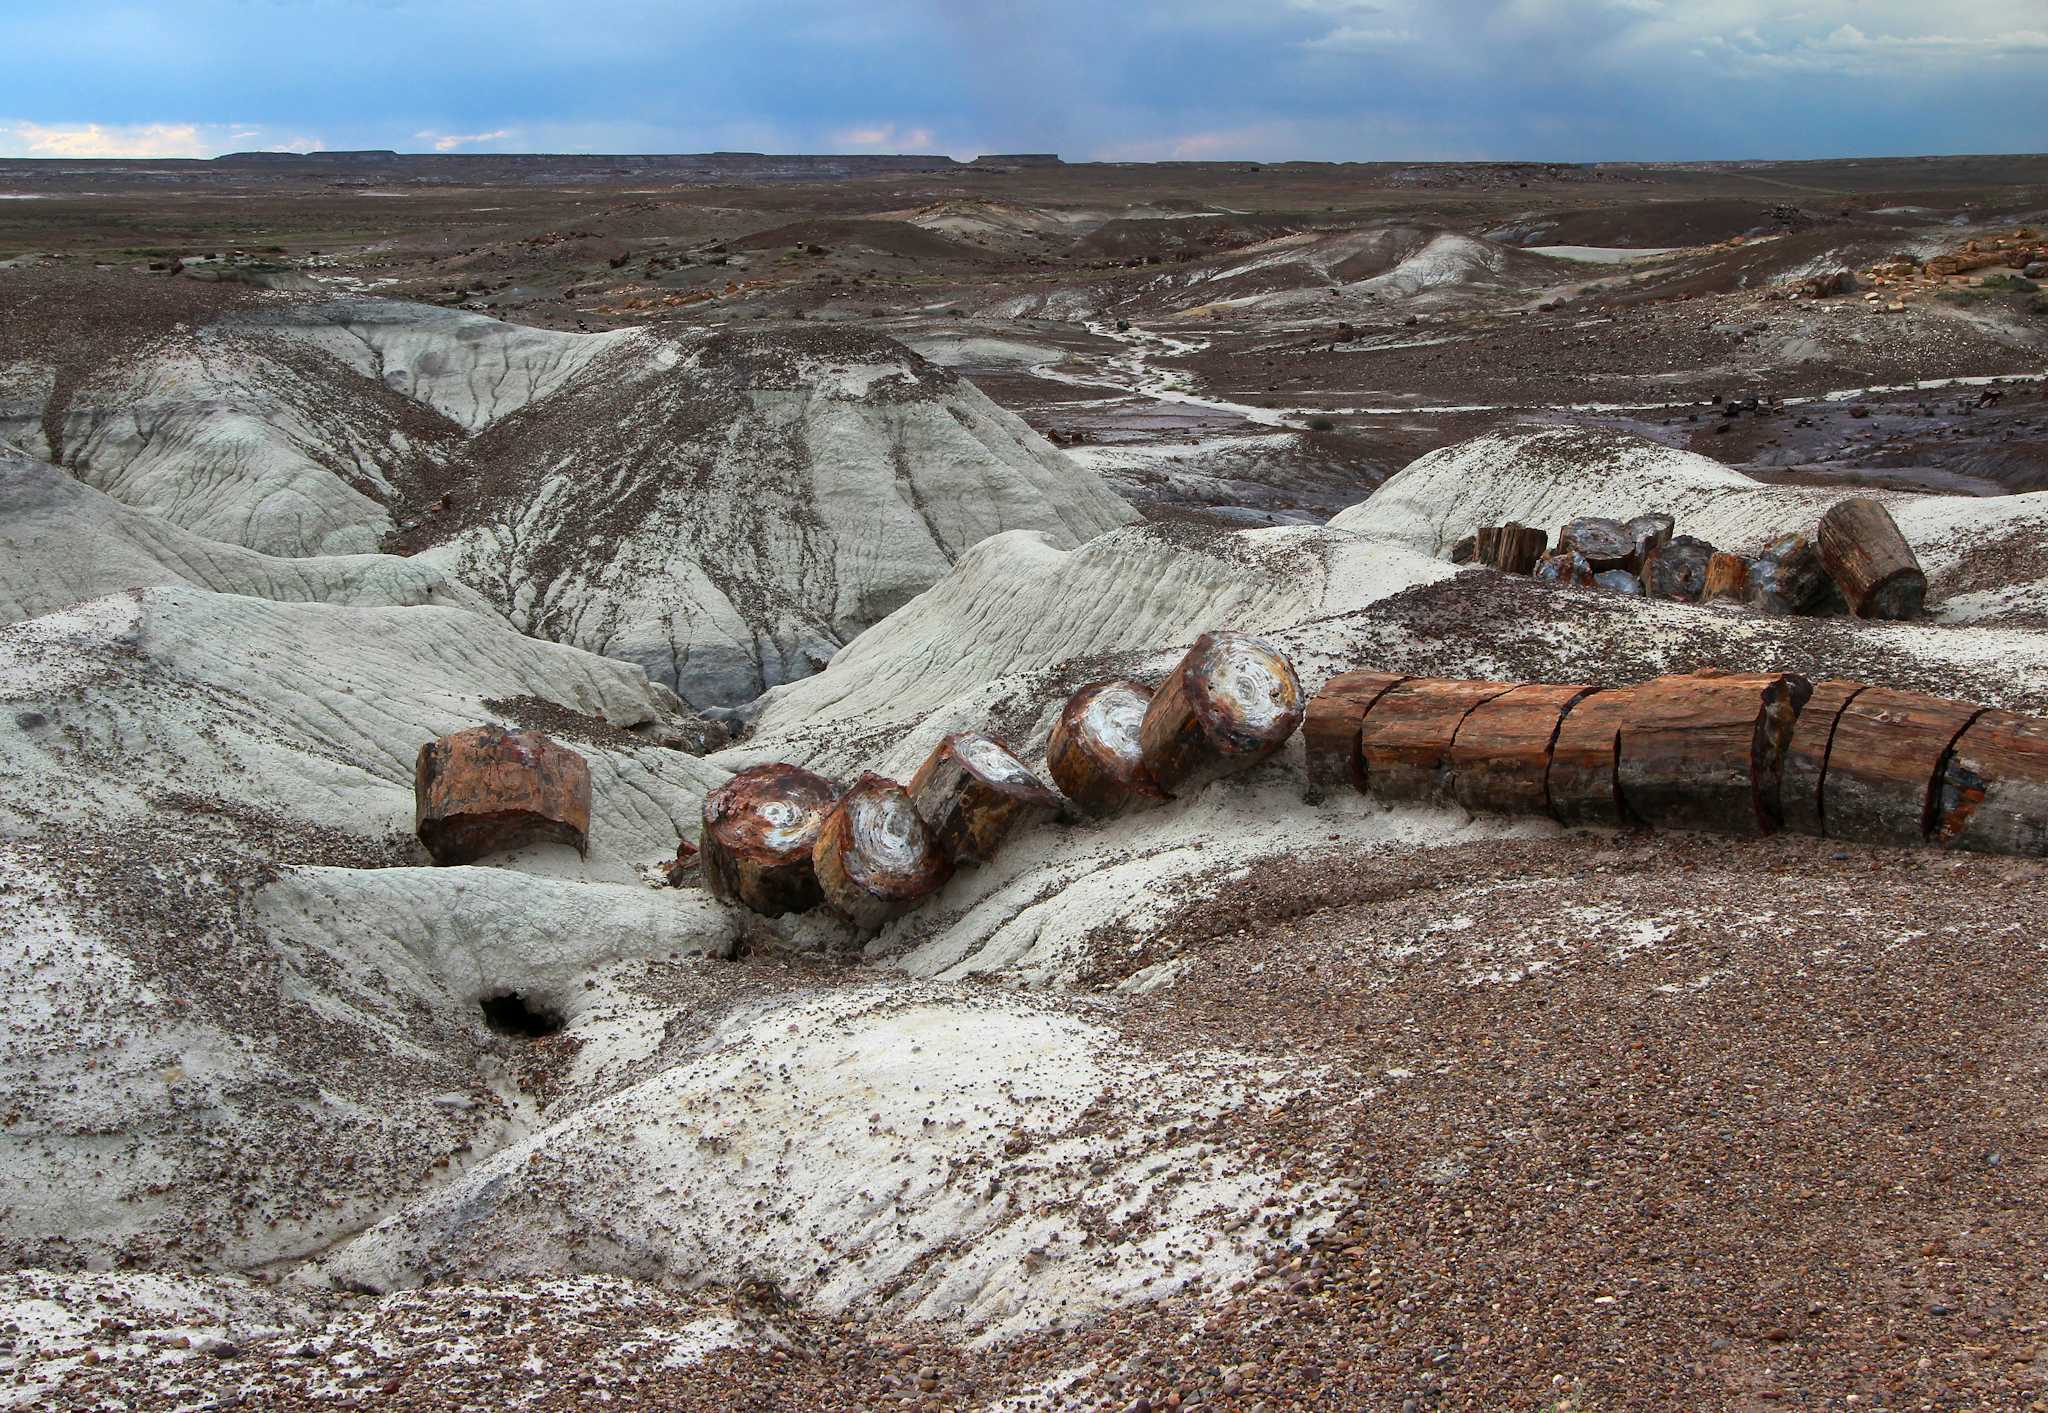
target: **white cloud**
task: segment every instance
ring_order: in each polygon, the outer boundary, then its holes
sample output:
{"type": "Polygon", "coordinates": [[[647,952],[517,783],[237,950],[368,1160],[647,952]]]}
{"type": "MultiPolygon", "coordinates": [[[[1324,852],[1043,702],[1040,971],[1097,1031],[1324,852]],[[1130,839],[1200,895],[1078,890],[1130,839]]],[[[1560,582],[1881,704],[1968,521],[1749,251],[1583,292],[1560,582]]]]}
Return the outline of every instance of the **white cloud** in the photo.
{"type": "Polygon", "coordinates": [[[317,136],[296,136],[281,141],[270,137],[263,128],[246,124],[152,123],[142,124],[54,123],[17,120],[0,122],[0,157],[64,159],[206,159],[228,151],[260,149],[270,151],[320,151],[327,145],[317,136]]]}
{"type": "Polygon", "coordinates": [[[1418,43],[1420,37],[1413,30],[1351,25],[1343,25],[1335,28],[1321,36],[1304,42],[1304,47],[1315,50],[1344,53],[1376,52],[1418,43]]]}
{"type": "Polygon", "coordinates": [[[921,126],[899,128],[895,123],[876,123],[839,130],[831,134],[831,140],[837,147],[892,152],[930,152],[936,150],[936,140],[932,128],[921,126]]]}
{"type": "Polygon", "coordinates": [[[487,132],[472,134],[450,134],[427,130],[414,133],[415,139],[430,142],[436,152],[449,152],[465,146],[504,141],[514,135],[514,129],[500,129],[487,132]]]}

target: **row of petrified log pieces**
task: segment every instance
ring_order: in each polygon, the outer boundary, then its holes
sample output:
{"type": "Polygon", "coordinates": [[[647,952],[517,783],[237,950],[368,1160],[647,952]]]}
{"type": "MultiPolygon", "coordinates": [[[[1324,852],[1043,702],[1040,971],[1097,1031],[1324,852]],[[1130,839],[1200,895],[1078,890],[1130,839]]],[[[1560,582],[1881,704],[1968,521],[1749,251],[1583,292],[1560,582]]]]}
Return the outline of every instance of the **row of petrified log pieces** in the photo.
{"type": "Polygon", "coordinates": [[[1350,784],[1389,804],[1454,802],[1474,812],[1545,815],[1568,825],[1633,823],[1757,836],[1786,829],[1838,839],[1895,845],[1933,844],[1996,853],[2048,855],[2048,721],[1916,693],[1843,681],[1812,683],[1797,675],[1700,673],[1662,677],[1623,689],[1419,678],[1364,671],[1340,674],[1309,703],[1305,732],[1312,791],[1350,784]]]}

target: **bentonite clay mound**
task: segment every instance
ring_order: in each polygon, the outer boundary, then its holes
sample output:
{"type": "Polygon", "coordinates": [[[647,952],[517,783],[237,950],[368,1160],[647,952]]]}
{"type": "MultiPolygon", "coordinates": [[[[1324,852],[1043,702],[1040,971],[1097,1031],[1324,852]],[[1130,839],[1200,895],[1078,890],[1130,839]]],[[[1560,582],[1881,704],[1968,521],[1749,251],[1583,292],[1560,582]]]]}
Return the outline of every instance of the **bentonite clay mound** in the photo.
{"type": "Polygon", "coordinates": [[[1069,698],[1052,730],[1047,753],[1047,768],[1059,788],[1081,811],[1099,817],[1110,817],[1141,802],[1166,798],[1146,767],[1139,736],[1153,692],[1141,684],[1120,680],[1085,684],[1069,698]]]}
{"type": "Polygon", "coordinates": [[[1187,787],[1214,775],[1252,765],[1278,749],[1301,723],[1305,710],[1302,686],[1290,661],[1268,643],[1248,635],[1219,630],[1201,636],[1151,698],[1140,732],[1145,766],[1163,790],[1187,787]]]}
{"type": "Polygon", "coordinates": [[[871,933],[914,907],[948,880],[953,868],[903,786],[871,772],[864,775],[834,806],[819,828],[812,852],[813,867],[825,902],[861,930],[871,933]]]}
{"type": "Polygon", "coordinates": [[[415,762],[416,833],[437,864],[455,865],[536,842],[562,842],[587,853],[591,802],[590,770],[584,758],[539,732],[485,725],[454,733],[421,746],[415,762]]]}
{"type": "Polygon", "coordinates": [[[827,779],[792,765],[771,763],[744,769],[708,795],[704,803],[700,853],[705,882],[715,896],[770,917],[815,908],[822,899],[811,856],[824,817],[839,797],[839,789],[827,779]]]}

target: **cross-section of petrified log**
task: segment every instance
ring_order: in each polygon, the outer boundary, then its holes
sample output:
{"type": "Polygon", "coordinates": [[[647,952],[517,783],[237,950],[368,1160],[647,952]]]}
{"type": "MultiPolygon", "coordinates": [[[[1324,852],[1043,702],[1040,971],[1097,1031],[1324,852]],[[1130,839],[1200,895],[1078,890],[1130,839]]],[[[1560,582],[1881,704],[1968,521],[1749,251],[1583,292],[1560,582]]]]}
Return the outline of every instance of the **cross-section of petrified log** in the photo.
{"type": "Polygon", "coordinates": [[[1365,789],[1365,777],[1359,751],[1359,736],[1365,716],[1382,694],[1405,679],[1402,675],[1372,671],[1357,671],[1334,675],[1307,705],[1303,729],[1310,794],[1317,797],[1348,784],[1359,791],[1365,789]]]}
{"type": "Polygon", "coordinates": [[[1817,610],[1829,594],[1831,583],[1818,551],[1808,535],[1792,533],[1773,541],[1750,567],[1750,604],[1767,612],[1777,614],[1804,614],[1817,610]]]}
{"type": "Polygon", "coordinates": [[[945,883],[953,870],[939,844],[919,814],[908,792],[895,782],[874,774],[866,774],[839,799],[824,819],[812,849],[813,868],[827,905],[864,932],[876,932],[888,921],[911,910],[945,883]]]}
{"type": "Polygon", "coordinates": [[[1635,517],[1626,523],[1626,528],[1634,544],[1637,568],[1646,561],[1652,552],[1670,541],[1675,532],[1676,525],[1674,517],[1665,513],[1651,513],[1635,517]]]}
{"type": "Polygon", "coordinates": [[[954,733],[940,740],[913,777],[908,789],[919,814],[951,863],[985,863],[1012,830],[1049,817],[1058,809],[1059,798],[999,740],[977,733],[954,733]]]}
{"type": "Polygon", "coordinates": [[[1933,835],[1939,844],[1976,851],[2037,856],[2048,855],[2048,721],[1988,710],[1966,729],[1956,741],[1945,766],[1935,802],[1933,835]]]}
{"type": "Polygon", "coordinates": [[[1557,542],[1558,551],[1575,551],[1585,559],[1594,572],[1616,569],[1636,570],[1639,564],[1636,538],[1622,521],[1603,517],[1580,517],[1569,522],[1560,529],[1557,542]]]}
{"type": "Polygon", "coordinates": [[[811,854],[824,817],[839,796],[838,787],[828,780],[793,765],[773,763],[753,766],[735,775],[705,798],[699,853],[705,883],[714,895],[770,917],[810,910],[822,900],[811,854]]]}
{"type": "Polygon", "coordinates": [[[493,724],[466,729],[421,745],[415,765],[416,833],[437,864],[463,864],[492,853],[543,841],[565,842],[586,853],[591,803],[591,776],[584,757],[534,730],[512,730],[493,724]]]}
{"type": "Polygon", "coordinates": [[[1826,680],[1814,685],[1811,696],[1799,716],[1785,754],[1781,791],[1782,820],[1784,829],[1812,835],[1826,835],[1823,789],[1828,759],[1839,717],[1848,704],[1865,688],[1865,684],[1842,680],[1826,680]]]}
{"type": "Polygon", "coordinates": [[[1368,794],[1385,803],[1438,803],[1448,798],[1446,768],[1457,730],[1473,708],[1514,688],[1514,683],[1413,677],[1384,693],[1366,715],[1360,733],[1360,752],[1368,794]]]}
{"type": "Polygon", "coordinates": [[[1594,689],[1576,685],[1524,684],[1474,706],[1455,733],[1448,762],[1452,795],[1463,807],[1474,812],[1549,815],[1548,779],[1552,746],[1569,709],[1594,689]]]}
{"type": "Polygon", "coordinates": [[[1712,545],[1695,537],[1679,535],[1655,550],[1643,565],[1641,577],[1646,595],[1651,598],[1690,603],[1699,602],[1705,590],[1707,567],[1716,552],[1712,545]]]}
{"type": "Polygon", "coordinates": [[[1969,704],[1891,688],[1870,687],[1855,695],[1839,713],[1829,747],[1822,796],[1825,833],[1831,838],[1904,846],[1926,842],[1939,777],[1950,750],[1981,709],[1969,704]]]}
{"type": "Polygon", "coordinates": [[[1552,748],[1547,787],[1552,815],[1565,825],[1614,826],[1629,821],[1617,786],[1616,769],[1620,730],[1636,688],[1595,692],[1576,703],[1564,717],[1552,748]]]}
{"type": "Polygon", "coordinates": [[[1742,556],[1726,552],[1715,552],[1707,562],[1701,598],[1704,603],[1724,599],[1740,602],[1746,601],[1749,595],[1750,561],[1742,556]]]}
{"type": "Polygon", "coordinates": [[[1086,684],[1070,696],[1053,728],[1047,751],[1047,766],[1055,784],[1080,810],[1098,817],[1110,817],[1136,805],[1167,798],[1144,766],[1140,730],[1153,694],[1149,688],[1131,681],[1109,681],[1086,684]]]}
{"type": "Polygon", "coordinates": [[[1161,789],[1191,788],[1216,775],[1254,764],[1276,751],[1301,723],[1306,705],[1301,684],[1288,657],[1257,637],[1219,630],[1201,636],[1154,693],[1142,723],[1140,737],[1145,769],[1161,789]]]}
{"type": "Polygon", "coordinates": [[[1856,497],[1837,503],[1822,516],[1817,537],[1819,553],[1827,572],[1841,590],[1851,612],[1863,618],[1902,619],[1918,615],[1924,604],[1927,584],[1923,570],[1888,510],[1875,499],[1856,497]]]}
{"type": "Polygon", "coordinates": [[[1783,762],[1799,712],[1812,692],[1809,682],[1794,674],[1699,674],[1660,677],[1637,687],[1622,725],[1616,770],[1620,792],[1630,814],[1654,826],[1743,834],[1770,834],[1782,824],[1781,786],[1783,762]]]}

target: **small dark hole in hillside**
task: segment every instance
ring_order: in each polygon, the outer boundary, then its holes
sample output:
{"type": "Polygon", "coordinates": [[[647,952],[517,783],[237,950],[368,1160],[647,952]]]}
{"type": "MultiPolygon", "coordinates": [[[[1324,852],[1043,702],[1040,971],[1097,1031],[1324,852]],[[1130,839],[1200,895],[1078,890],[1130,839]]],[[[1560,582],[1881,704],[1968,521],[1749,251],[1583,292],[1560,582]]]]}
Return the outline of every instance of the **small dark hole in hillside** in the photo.
{"type": "Polygon", "coordinates": [[[533,1007],[517,991],[484,998],[479,1005],[487,1028],[497,1033],[522,1038],[539,1038],[559,1032],[565,1023],[562,1015],[557,1011],[533,1007]]]}

